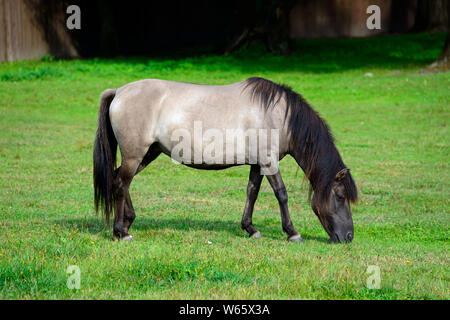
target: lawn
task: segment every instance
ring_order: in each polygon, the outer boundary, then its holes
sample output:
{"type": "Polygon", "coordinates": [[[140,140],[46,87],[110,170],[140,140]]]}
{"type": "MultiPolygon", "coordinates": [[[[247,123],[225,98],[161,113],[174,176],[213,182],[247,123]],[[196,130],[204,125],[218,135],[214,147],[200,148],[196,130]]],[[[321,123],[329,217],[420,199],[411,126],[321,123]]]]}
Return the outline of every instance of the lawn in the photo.
{"type": "Polygon", "coordinates": [[[266,53],[258,43],[227,57],[212,54],[194,55],[187,53],[158,54],[153,57],[79,60],[65,61],[46,57],[40,60],[0,64],[0,291],[1,299],[376,299],[450,299],[449,237],[450,73],[429,71],[427,67],[439,55],[445,39],[445,34],[420,34],[366,39],[308,40],[295,42],[296,54],[289,56],[276,56],[266,53]],[[252,240],[240,229],[249,169],[245,166],[219,171],[201,171],[174,164],[168,157],[161,156],[133,180],[131,192],[137,218],[130,231],[136,240],[130,243],[111,241],[111,231],[93,210],[92,149],[101,91],[143,78],[157,78],[207,84],[226,84],[243,80],[251,76],[260,76],[289,85],[304,96],[329,123],[344,161],[351,169],[360,193],[360,202],[352,208],[356,239],[350,244],[327,244],[327,234],[308,205],[308,187],[302,172],[290,157],[279,163],[288,191],[292,221],[304,239],[305,243],[288,243],[282,231],[278,204],[265,178],[255,207],[254,222],[265,238],[252,240]],[[66,271],[73,264],[81,270],[81,289],[70,289],[65,285],[69,275],[66,271]],[[380,289],[368,289],[369,265],[380,269],[380,289]]]}

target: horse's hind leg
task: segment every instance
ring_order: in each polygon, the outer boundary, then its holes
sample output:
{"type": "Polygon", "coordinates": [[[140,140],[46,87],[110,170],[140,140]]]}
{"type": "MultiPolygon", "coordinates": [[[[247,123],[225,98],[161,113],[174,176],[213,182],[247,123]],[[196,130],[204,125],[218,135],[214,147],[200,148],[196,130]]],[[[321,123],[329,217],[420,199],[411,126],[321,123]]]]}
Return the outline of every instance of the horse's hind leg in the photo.
{"type": "MultiPolygon", "coordinates": [[[[126,232],[128,233],[129,228],[136,217],[133,205],[132,206],[131,198],[129,192],[126,195],[125,199],[124,212],[123,225],[126,232]]],[[[114,172],[114,178],[116,179],[118,175],[120,168],[119,166],[114,172]]]]}
{"type": "MultiPolygon", "coordinates": [[[[130,227],[136,217],[135,211],[132,203],[129,190],[126,195],[125,202],[123,222],[123,226],[126,233],[128,233],[130,227]]],[[[151,145],[146,154],[139,165],[135,173],[136,175],[141,171],[161,154],[161,150],[157,144],[151,145]]]]}
{"type": "Polygon", "coordinates": [[[243,216],[242,219],[241,226],[243,230],[247,231],[252,238],[258,238],[262,237],[260,232],[256,230],[252,223],[252,216],[254,207],[259,191],[260,187],[263,177],[260,172],[260,167],[256,165],[252,165],[250,172],[248,185],[247,190],[247,198],[243,216]]]}
{"type": "Polygon", "coordinates": [[[121,165],[114,180],[115,213],[114,220],[113,233],[113,237],[124,240],[131,240],[132,238],[128,233],[128,229],[125,224],[124,221],[125,212],[127,209],[126,201],[129,196],[129,187],[139,165],[140,161],[132,160],[123,160],[121,165]]]}
{"type": "Polygon", "coordinates": [[[134,220],[135,220],[136,216],[129,192],[128,192],[126,196],[125,203],[124,220],[123,222],[124,230],[128,233],[130,227],[134,220]]]}

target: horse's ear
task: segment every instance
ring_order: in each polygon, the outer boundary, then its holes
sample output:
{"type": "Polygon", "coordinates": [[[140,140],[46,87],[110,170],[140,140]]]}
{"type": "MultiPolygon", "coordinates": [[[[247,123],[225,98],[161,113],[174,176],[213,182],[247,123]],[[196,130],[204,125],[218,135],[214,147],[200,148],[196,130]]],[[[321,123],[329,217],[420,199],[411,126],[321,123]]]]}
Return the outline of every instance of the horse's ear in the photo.
{"type": "Polygon", "coordinates": [[[349,168],[345,168],[341,170],[336,174],[335,179],[336,181],[340,181],[345,178],[345,177],[350,170],[349,168]]]}

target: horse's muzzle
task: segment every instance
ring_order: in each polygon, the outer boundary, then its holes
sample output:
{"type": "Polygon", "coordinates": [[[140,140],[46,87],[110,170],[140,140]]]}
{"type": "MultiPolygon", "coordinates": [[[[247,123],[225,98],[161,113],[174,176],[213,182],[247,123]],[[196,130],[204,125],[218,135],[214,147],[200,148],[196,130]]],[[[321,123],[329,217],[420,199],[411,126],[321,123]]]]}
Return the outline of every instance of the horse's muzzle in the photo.
{"type": "Polygon", "coordinates": [[[333,243],[349,243],[353,240],[354,236],[353,232],[347,232],[344,236],[344,234],[335,233],[332,235],[330,237],[328,241],[328,242],[333,243]]]}

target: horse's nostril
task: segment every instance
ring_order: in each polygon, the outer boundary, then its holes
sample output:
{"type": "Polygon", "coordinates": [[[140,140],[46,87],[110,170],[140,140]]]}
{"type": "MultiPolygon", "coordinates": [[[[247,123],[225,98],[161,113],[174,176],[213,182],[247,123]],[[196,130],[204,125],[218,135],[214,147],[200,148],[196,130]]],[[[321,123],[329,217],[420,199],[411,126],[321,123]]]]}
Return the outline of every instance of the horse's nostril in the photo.
{"type": "Polygon", "coordinates": [[[353,233],[352,232],[348,232],[346,236],[346,241],[350,241],[349,242],[353,240],[353,233]]]}

